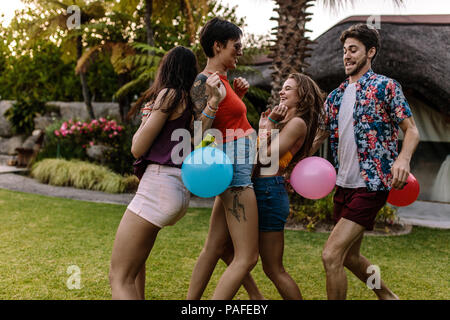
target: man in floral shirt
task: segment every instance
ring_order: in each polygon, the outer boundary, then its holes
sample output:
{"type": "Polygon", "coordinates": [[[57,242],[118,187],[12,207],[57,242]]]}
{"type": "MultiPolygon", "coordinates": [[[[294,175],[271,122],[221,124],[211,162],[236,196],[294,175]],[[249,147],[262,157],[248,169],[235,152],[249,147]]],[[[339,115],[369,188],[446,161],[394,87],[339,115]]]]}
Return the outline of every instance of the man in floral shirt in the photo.
{"type": "MultiPolygon", "coordinates": [[[[323,124],[317,135],[312,150],[313,154],[326,138],[330,138],[331,148],[338,173],[336,182],[337,186],[334,198],[334,219],[336,224],[323,250],[322,257],[327,279],[327,294],[329,299],[346,299],[347,281],[344,266],[353,272],[359,279],[368,284],[373,277],[373,269],[370,262],[360,254],[360,248],[365,230],[373,230],[376,214],[385,205],[390,188],[402,189],[410,172],[410,160],[419,140],[419,134],[414,122],[411,111],[398,82],[385,76],[374,73],[370,67],[380,48],[379,34],[376,30],[364,24],[357,24],[344,31],[340,38],[343,45],[343,61],[347,78],[339,87],[330,93],[325,103],[326,116],[323,124]],[[401,152],[398,153],[398,127],[405,133],[401,152]]],[[[379,299],[399,299],[381,280],[372,288],[379,299]]]]}

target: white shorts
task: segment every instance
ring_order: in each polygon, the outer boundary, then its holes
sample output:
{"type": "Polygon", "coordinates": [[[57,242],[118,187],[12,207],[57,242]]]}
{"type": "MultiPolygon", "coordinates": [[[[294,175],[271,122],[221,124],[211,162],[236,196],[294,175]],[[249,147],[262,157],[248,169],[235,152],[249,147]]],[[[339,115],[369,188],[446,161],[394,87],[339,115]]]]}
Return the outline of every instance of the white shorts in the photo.
{"type": "Polygon", "coordinates": [[[139,184],[136,194],[130,203],[127,208],[134,213],[158,227],[163,228],[164,226],[173,225],[185,215],[189,206],[190,196],[190,192],[184,185],[181,178],[181,169],[157,164],[149,164],[139,184]]]}

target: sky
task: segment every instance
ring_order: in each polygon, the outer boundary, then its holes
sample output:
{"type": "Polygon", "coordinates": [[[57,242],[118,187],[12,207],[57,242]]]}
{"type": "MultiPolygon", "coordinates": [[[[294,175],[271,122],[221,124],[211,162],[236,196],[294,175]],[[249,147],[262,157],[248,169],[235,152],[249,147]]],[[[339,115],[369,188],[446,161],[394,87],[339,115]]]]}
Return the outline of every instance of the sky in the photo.
{"type": "Polygon", "coordinates": [[[3,0],[1,1],[0,10],[0,15],[4,14],[4,17],[0,20],[4,20],[4,24],[9,23],[9,22],[14,16],[14,12],[16,9],[20,9],[24,7],[23,2],[22,4],[20,0],[3,0]]]}
{"type": "MultiPolygon", "coordinates": [[[[326,8],[322,5],[323,2],[319,0],[317,4],[308,11],[312,13],[312,20],[307,23],[307,29],[312,30],[312,33],[307,34],[311,39],[315,39],[338,22],[352,15],[380,15],[384,14],[395,15],[422,14],[450,14],[450,0],[404,0],[405,4],[400,7],[396,7],[391,0],[354,0],[354,5],[349,4],[337,11],[326,8]]],[[[270,34],[272,28],[276,26],[276,21],[268,20],[277,14],[272,10],[275,6],[275,2],[271,0],[219,0],[224,3],[233,6],[237,5],[236,12],[239,17],[245,17],[247,25],[244,31],[247,32],[261,35],[270,34]]],[[[14,10],[24,7],[20,0],[2,0],[0,7],[0,13],[5,15],[4,19],[7,23],[14,15],[14,10]]]]}
{"type": "MultiPolygon", "coordinates": [[[[450,14],[450,0],[405,0],[403,5],[399,7],[393,5],[393,0],[355,0],[353,5],[348,4],[344,7],[334,11],[323,6],[323,1],[319,0],[314,7],[309,8],[308,12],[312,13],[312,20],[307,23],[306,27],[313,32],[307,34],[311,39],[315,39],[338,22],[352,15],[399,15],[422,14],[450,14]]],[[[222,2],[233,6],[237,5],[236,13],[240,17],[246,17],[247,28],[244,31],[256,34],[270,34],[272,28],[276,26],[276,21],[268,20],[272,17],[276,17],[278,14],[272,11],[275,6],[274,1],[264,0],[222,0],[222,2]]]]}

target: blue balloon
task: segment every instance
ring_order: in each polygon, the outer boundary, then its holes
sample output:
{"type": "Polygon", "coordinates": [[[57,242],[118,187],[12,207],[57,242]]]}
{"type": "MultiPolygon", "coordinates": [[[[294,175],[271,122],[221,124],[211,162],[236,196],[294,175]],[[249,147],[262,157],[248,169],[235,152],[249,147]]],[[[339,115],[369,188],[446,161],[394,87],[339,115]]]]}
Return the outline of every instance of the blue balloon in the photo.
{"type": "Polygon", "coordinates": [[[181,171],[181,175],[183,182],[187,189],[197,196],[205,198],[213,197],[220,194],[226,190],[230,184],[233,176],[233,169],[231,160],[224,152],[219,149],[210,147],[203,147],[193,151],[184,159],[181,171]]]}

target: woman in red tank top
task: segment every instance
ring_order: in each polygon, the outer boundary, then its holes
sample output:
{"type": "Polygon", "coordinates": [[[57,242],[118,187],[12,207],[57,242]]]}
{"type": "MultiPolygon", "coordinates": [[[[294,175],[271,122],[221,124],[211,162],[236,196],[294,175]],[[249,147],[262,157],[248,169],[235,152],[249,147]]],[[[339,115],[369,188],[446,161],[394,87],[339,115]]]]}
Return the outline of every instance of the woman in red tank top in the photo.
{"type": "Polygon", "coordinates": [[[262,297],[249,273],[257,263],[259,253],[258,248],[258,216],[256,199],[251,179],[254,161],[252,157],[254,153],[256,133],[247,120],[245,104],[241,100],[248,90],[248,82],[242,78],[234,79],[233,88],[228,84],[227,71],[236,68],[238,57],[242,55],[241,30],[234,24],[219,18],[213,18],[201,29],[200,42],[208,59],[205,69],[197,76],[190,94],[195,105],[196,120],[202,122],[202,130],[212,128],[221,133],[223,140],[218,142],[229,155],[228,151],[232,149],[233,177],[230,187],[216,198],[212,212],[208,236],[192,273],[187,299],[200,299],[204,290],[219,259],[222,258],[228,265],[220,279],[214,292],[212,299],[231,300],[243,283],[252,300],[262,297]],[[221,94],[219,99],[210,99],[214,90],[219,90],[221,94]]]}

